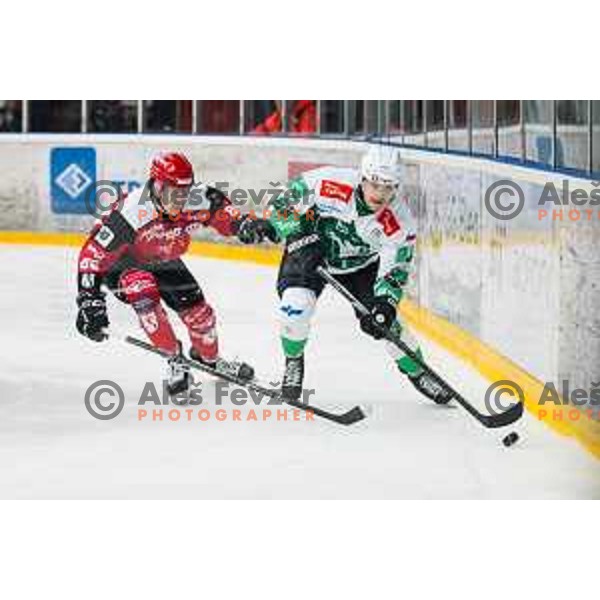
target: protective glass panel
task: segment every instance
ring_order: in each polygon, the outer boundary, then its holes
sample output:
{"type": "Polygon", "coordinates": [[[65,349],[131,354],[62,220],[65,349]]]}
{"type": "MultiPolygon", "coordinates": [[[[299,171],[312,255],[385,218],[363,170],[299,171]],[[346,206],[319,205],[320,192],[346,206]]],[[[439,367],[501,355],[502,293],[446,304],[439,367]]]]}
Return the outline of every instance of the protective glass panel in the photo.
{"type": "Polygon", "coordinates": [[[556,149],[556,161],[557,167],[587,171],[589,167],[589,100],[557,100],[556,105],[557,132],[556,149]]]}
{"type": "Polygon", "coordinates": [[[553,140],[554,130],[554,102],[550,100],[523,100],[525,139],[525,156],[527,161],[538,163],[547,166],[552,166],[554,161],[553,154],[554,144],[553,140]]]}
{"type": "Polygon", "coordinates": [[[144,120],[143,131],[149,133],[191,133],[192,129],[192,100],[144,100],[144,120]]]}
{"type": "Polygon", "coordinates": [[[248,133],[267,134],[278,133],[282,131],[282,100],[250,100],[244,102],[244,131],[248,133]]]}
{"type": "Polygon", "coordinates": [[[87,126],[89,132],[112,133],[128,133],[137,132],[137,118],[138,100],[92,100],[87,102],[87,126]]]}
{"type": "Polygon", "coordinates": [[[426,100],[426,128],[427,132],[426,141],[428,147],[446,149],[445,116],[445,100],[426,100]]]}
{"type": "Polygon", "coordinates": [[[18,100],[0,100],[0,132],[22,132],[22,101],[18,100]]]}
{"type": "Polygon", "coordinates": [[[405,135],[404,140],[406,144],[423,145],[425,141],[424,130],[424,100],[405,100],[401,102],[401,128],[405,135]]]}
{"type": "Polygon", "coordinates": [[[464,100],[450,100],[448,103],[448,148],[453,150],[468,151],[469,147],[468,105],[468,101],[464,100]]]}
{"type": "Polygon", "coordinates": [[[314,100],[286,100],[285,131],[292,134],[302,134],[307,135],[316,133],[317,129],[317,102],[314,100]]]}
{"type": "Polygon", "coordinates": [[[226,133],[230,134],[239,133],[240,129],[240,107],[241,101],[237,100],[203,100],[197,102],[197,133],[226,133]]]}
{"type": "Polygon", "coordinates": [[[521,125],[521,113],[519,100],[498,100],[496,109],[497,113],[498,133],[498,154],[501,156],[522,159],[524,154],[523,141],[523,131],[521,125]]]}
{"type": "Polygon", "coordinates": [[[29,131],[34,132],[68,132],[77,133],[81,131],[82,100],[33,100],[28,102],[29,114],[29,131]]]}
{"type": "Polygon", "coordinates": [[[471,108],[472,132],[472,152],[476,154],[494,155],[495,151],[494,108],[494,100],[474,100],[470,102],[471,108]]]}
{"type": "Polygon", "coordinates": [[[322,134],[343,134],[345,130],[345,121],[344,100],[321,100],[320,128],[322,134]]]}

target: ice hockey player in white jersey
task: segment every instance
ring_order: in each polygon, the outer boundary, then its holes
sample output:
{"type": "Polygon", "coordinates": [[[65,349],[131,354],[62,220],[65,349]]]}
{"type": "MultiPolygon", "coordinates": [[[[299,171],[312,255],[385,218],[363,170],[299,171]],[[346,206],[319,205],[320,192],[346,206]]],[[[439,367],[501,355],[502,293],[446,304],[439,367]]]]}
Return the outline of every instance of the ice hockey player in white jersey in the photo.
{"type": "MultiPolygon", "coordinates": [[[[240,225],[237,236],[243,243],[257,243],[266,238],[274,242],[286,242],[278,277],[277,290],[280,297],[279,313],[281,342],[286,361],[282,390],[285,398],[298,399],[301,395],[304,376],[304,352],[309,336],[311,318],[326,283],[316,270],[321,264],[371,310],[370,316],[358,316],[361,330],[376,339],[382,339],[377,323],[392,329],[421,357],[421,351],[397,316],[397,306],[403,296],[413,262],[416,238],[415,223],[404,198],[400,198],[401,166],[399,149],[387,146],[374,146],[364,155],[360,169],[324,167],[308,171],[292,182],[288,190],[274,201],[269,219],[245,218],[240,225]]],[[[424,373],[421,366],[390,343],[386,343],[399,371],[421,392],[438,403],[446,403],[443,390],[424,373]]]]}

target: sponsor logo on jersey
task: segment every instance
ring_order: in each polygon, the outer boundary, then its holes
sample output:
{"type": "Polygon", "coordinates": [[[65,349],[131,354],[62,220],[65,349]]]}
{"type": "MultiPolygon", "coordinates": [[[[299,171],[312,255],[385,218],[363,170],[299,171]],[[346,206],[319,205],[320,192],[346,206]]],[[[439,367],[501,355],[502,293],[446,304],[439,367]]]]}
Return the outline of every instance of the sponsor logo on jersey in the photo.
{"type": "Polygon", "coordinates": [[[354,188],[350,185],[330,180],[323,179],[321,183],[320,190],[320,195],[324,197],[328,197],[340,200],[346,203],[350,202],[354,188]]]}
{"type": "Polygon", "coordinates": [[[115,234],[108,226],[104,225],[97,233],[94,239],[95,239],[96,243],[105,249],[107,249],[110,244],[115,238],[115,234]]]}
{"type": "Polygon", "coordinates": [[[345,213],[340,206],[336,204],[337,205],[321,203],[318,206],[318,210],[320,215],[332,215],[333,218],[337,218],[337,215],[342,215],[345,213]]]}
{"type": "Polygon", "coordinates": [[[401,230],[401,226],[396,216],[392,210],[387,207],[385,207],[378,213],[376,218],[378,222],[382,225],[384,234],[389,237],[401,230]]]}
{"type": "Polygon", "coordinates": [[[139,237],[140,241],[147,242],[158,241],[167,244],[172,244],[181,238],[186,234],[189,234],[201,227],[199,222],[192,222],[182,226],[174,226],[169,223],[160,222],[151,225],[146,229],[142,230],[139,237]]]}
{"type": "Polygon", "coordinates": [[[301,315],[304,311],[301,309],[297,309],[295,308],[290,305],[286,305],[281,307],[280,310],[282,312],[290,317],[297,316],[301,315]]]}
{"type": "Polygon", "coordinates": [[[126,285],[125,289],[125,293],[128,295],[139,294],[143,291],[154,288],[155,284],[152,280],[144,279],[137,279],[126,285]]]}
{"type": "Polygon", "coordinates": [[[290,253],[294,252],[308,245],[319,242],[320,239],[318,234],[311,234],[300,239],[292,242],[287,245],[287,252],[290,253]]]}

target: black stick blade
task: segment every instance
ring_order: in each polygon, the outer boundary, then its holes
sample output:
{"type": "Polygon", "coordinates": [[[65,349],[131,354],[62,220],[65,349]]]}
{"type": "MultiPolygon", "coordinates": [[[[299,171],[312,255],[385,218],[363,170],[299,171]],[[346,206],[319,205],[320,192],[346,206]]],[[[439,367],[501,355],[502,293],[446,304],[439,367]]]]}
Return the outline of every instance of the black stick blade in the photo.
{"type": "Polygon", "coordinates": [[[342,425],[351,425],[366,418],[366,416],[360,407],[356,406],[344,413],[339,414],[330,412],[315,406],[292,400],[283,399],[283,402],[291,406],[302,410],[309,411],[320,417],[342,425]]]}
{"type": "Polygon", "coordinates": [[[491,415],[484,415],[484,420],[480,422],[488,428],[498,428],[507,426],[515,422],[521,418],[524,411],[524,407],[523,403],[519,401],[502,413],[491,415]]]}

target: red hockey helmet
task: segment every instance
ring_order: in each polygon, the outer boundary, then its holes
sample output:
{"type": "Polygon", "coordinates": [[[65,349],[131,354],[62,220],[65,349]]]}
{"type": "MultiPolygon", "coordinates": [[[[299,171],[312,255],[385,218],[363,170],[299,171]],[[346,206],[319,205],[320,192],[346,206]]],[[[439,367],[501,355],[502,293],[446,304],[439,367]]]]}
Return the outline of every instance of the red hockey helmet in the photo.
{"type": "Polygon", "coordinates": [[[178,187],[187,187],[193,185],[194,175],[192,164],[182,153],[173,152],[160,155],[153,159],[150,170],[150,177],[161,184],[168,184],[178,187]]]}

